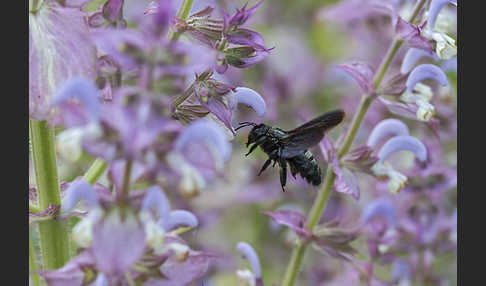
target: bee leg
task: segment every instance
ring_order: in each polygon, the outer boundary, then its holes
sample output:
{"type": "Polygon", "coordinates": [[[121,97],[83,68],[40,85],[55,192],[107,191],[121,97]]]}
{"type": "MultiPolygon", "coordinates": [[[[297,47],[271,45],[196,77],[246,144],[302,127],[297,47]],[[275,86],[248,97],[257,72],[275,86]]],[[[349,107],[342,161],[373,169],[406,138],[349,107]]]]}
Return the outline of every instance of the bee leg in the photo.
{"type": "Polygon", "coordinates": [[[270,159],[267,159],[260,171],[259,170],[258,176],[260,176],[260,175],[270,164],[272,160],[273,159],[268,158],[270,159]]]}
{"type": "Polygon", "coordinates": [[[287,176],[287,163],[284,158],[279,157],[279,164],[281,168],[280,171],[280,180],[282,188],[282,189],[285,193],[285,189],[284,188],[286,184],[287,176]]]}

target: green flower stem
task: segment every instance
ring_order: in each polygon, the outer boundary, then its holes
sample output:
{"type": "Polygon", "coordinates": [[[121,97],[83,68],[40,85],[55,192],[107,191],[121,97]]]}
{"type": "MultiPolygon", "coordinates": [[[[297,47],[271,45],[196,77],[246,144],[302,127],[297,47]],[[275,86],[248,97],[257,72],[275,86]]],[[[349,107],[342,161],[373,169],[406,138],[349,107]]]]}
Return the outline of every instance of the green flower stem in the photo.
{"type": "Polygon", "coordinates": [[[38,213],[40,211],[39,207],[34,204],[30,202],[29,203],[29,211],[34,213],[38,213]]]}
{"type": "Polygon", "coordinates": [[[90,167],[83,177],[83,180],[87,182],[92,185],[96,183],[97,181],[103,174],[107,168],[107,162],[100,158],[97,158],[90,167]]]}
{"type": "Polygon", "coordinates": [[[123,179],[123,183],[121,193],[123,196],[125,200],[128,196],[130,188],[130,178],[131,174],[132,166],[133,161],[131,159],[127,159],[126,161],[124,175],[123,179]]]}
{"type": "Polygon", "coordinates": [[[31,234],[29,232],[29,269],[30,277],[32,284],[32,286],[40,286],[41,284],[40,278],[38,274],[37,273],[38,269],[36,261],[36,256],[31,234]]]}
{"type": "MultiPolygon", "coordinates": [[[[61,206],[61,199],[56,160],[55,147],[54,140],[55,136],[53,127],[49,127],[46,121],[29,120],[30,134],[32,145],[32,155],[34,166],[35,177],[38,194],[38,206],[41,211],[45,209],[51,204],[61,206]]],[[[48,220],[38,224],[40,239],[41,252],[43,269],[57,269],[64,265],[69,259],[69,246],[68,233],[65,221],[59,220],[48,220]]]]}
{"type": "MultiPolygon", "coordinates": [[[[186,19],[192,7],[194,0],[183,0],[181,4],[177,13],[177,18],[182,19],[186,19]]],[[[181,33],[176,32],[172,32],[169,38],[174,41],[178,40],[179,36],[180,38],[181,33]]]]}
{"type": "MultiPolygon", "coordinates": [[[[321,190],[316,198],[307,218],[305,226],[307,229],[314,230],[322,214],[336,177],[332,169],[332,165],[329,165],[326,172],[326,176],[321,190]]],[[[363,95],[357,110],[351,122],[350,128],[348,130],[343,143],[337,151],[340,158],[347,153],[365,116],[368,109],[375,98],[375,95],[363,95]]],[[[282,286],[292,286],[294,285],[301,266],[307,245],[304,241],[299,241],[293,250],[283,281],[282,286]]],[[[385,57],[382,61],[377,71],[373,80],[373,86],[376,90],[381,83],[385,74],[392,62],[392,61],[403,42],[397,35],[393,41],[385,57]]],[[[408,22],[413,22],[416,18],[427,0],[419,0],[416,4],[408,22]]]]}

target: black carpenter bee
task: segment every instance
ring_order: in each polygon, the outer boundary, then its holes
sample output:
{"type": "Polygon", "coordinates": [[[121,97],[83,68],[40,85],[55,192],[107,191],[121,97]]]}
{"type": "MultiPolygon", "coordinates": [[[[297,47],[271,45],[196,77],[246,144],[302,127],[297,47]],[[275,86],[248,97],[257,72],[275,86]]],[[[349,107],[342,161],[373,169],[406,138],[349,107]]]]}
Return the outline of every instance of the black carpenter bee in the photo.
{"type": "Polygon", "coordinates": [[[285,131],[279,128],[266,125],[267,124],[258,124],[251,122],[242,122],[236,130],[248,126],[253,126],[248,136],[247,148],[253,143],[249,151],[245,156],[247,156],[259,146],[269,157],[266,161],[258,174],[259,175],[273,162],[273,167],[277,162],[280,167],[280,180],[283,192],[286,184],[287,174],[287,163],[290,167],[291,173],[295,179],[296,174],[300,174],[307,182],[313,185],[319,185],[322,181],[320,168],[312,153],[307,150],[320,142],[324,136],[325,132],[340,123],[346,114],[341,110],[333,110],[322,115],[290,131],[285,131]]]}

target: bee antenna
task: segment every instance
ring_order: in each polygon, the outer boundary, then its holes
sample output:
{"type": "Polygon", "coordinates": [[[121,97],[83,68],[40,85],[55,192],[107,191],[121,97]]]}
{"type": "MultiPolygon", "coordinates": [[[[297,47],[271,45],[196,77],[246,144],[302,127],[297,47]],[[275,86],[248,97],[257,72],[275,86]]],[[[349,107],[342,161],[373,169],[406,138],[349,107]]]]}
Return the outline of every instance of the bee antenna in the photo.
{"type": "Polygon", "coordinates": [[[251,126],[256,126],[256,124],[252,122],[242,122],[238,124],[241,125],[234,130],[236,131],[244,127],[251,126]]]}

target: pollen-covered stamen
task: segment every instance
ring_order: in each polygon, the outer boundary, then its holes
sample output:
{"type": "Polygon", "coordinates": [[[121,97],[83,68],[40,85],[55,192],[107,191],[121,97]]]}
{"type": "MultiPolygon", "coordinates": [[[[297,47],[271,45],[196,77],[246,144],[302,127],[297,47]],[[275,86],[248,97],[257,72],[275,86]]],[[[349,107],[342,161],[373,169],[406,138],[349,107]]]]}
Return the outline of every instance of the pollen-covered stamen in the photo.
{"type": "Polygon", "coordinates": [[[433,95],[432,89],[428,86],[420,83],[417,83],[414,88],[415,93],[411,94],[407,92],[403,93],[400,97],[401,100],[407,103],[412,103],[417,105],[418,109],[416,113],[418,119],[425,121],[429,121],[435,113],[435,107],[428,102],[432,99],[433,95]]]}
{"type": "Polygon", "coordinates": [[[393,169],[393,168],[390,164],[386,162],[382,162],[378,161],[375,165],[373,165],[371,169],[379,179],[384,179],[388,178],[388,182],[387,186],[390,191],[395,194],[400,192],[400,190],[404,188],[408,180],[406,176],[393,169]]]}
{"type": "Polygon", "coordinates": [[[179,243],[171,243],[167,245],[167,249],[173,251],[175,260],[179,262],[183,262],[184,261],[188,258],[190,249],[187,245],[179,243]]]}
{"type": "Polygon", "coordinates": [[[147,245],[151,247],[156,255],[163,254],[165,251],[164,244],[166,232],[162,226],[154,220],[152,216],[145,212],[142,212],[140,215],[141,220],[144,222],[144,228],[146,237],[146,241],[147,245]]]}
{"type": "Polygon", "coordinates": [[[403,188],[407,182],[407,177],[392,168],[392,166],[384,161],[395,152],[405,150],[410,151],[422,162],[426,162],[427,158],[427,150],[421,141],[414,137],[410,136],[396,136],[387,141],[380,150],[377,155],[379,159],[371,169],[379,179],[389,178],[388,186],[389,190],[394,193],[398,193],[403,188]]]}

